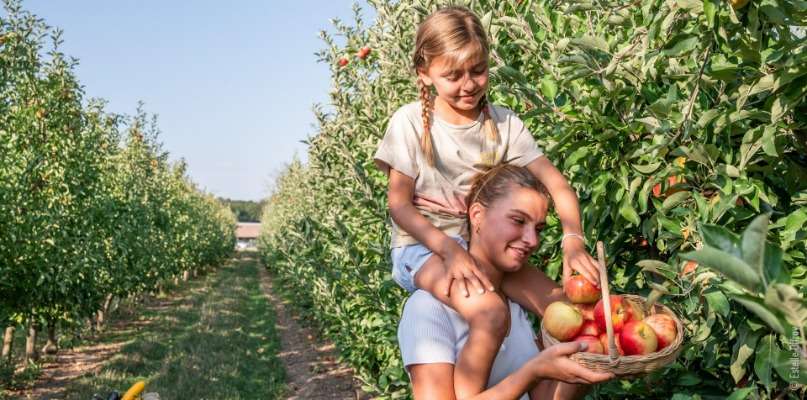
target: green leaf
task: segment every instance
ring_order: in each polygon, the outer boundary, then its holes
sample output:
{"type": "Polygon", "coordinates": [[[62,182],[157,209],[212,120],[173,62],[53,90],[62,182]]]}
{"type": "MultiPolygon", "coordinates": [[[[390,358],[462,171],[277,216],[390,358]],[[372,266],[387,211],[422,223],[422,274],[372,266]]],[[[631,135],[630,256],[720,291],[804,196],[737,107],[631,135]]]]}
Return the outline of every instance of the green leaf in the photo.
{"type": "Polygon", "coordinates": [[[761,319],[773,330],[778,333],[783,334],[786,332],[785,325],[780,317],[778,316],[765,305],[762,300],[756,297],[748,295],[743,295],[731,294],[730,297],[744,306],[751,311],[761,319]]]}
{"type": "Polygon", "coordinates": [[[789,349],[782,349],[776,344],[774,359],[774,367],[778,375],[788,383],[805,385],[807,382],[807,359],[801,356],[801,349],[797,338],[793,338],[796,340],[791,340],[789,344],[793,348],[789,349]]]}
{"type": "Polygon", "coordinates": [[[705,244],[723,251],[739,258],[742,256],[740,245],[740,237],[726,228],[721,226],[704,224],[700,227],[699,231],[705,244]]]}
{"type": "Polygon", "coordinates": [[[770,214],[766,213],[755,218],[744,231],[741,238],[742,244],[742,256],[744,261],[756,271],[759,276],[763,277],[763,267],[764,253],[766,245],[766,238],[770,214]]]}
{"type": "Polygon", "coordinates": [[[711,109],[702,113],[697,123],[697,127],[703,128],[707,126],[712,120],[720,114],[720,111],[716,109],[711,109]]]}
{"type": "Polygon", "coordinates": [[[557,94],[558,88],[557,83],[549,76],[545,76],[541,81],[541,90],[542,94],[546,97],[547,101],[553,102],[557,94]]]}
{"type": "Polygon", "coordinates": [[[765,296],[765,304],[781,312],[789,323],[797,327],[804,327],[807,323],[807,307],[805,301],[797,290],[792,285],[779,284],[775,284],[769,287],[765,296]]]}
{"type": "Polygon", "coordinates": [[[671,195],[665,199],[662,205],[661,211],[665,213],[691,197],[691,193],[688,191],[681,191],[683,192],[678,192],[671,195]]]}
{"type": "Polygon", "coordinates": [[[707,19],[707,24],[710,28],[714,26],[714,19],[716,11],[718,7],[714,0],[704,0],[703,5],[704,10],[704,14],[707,19]]]}
{"type": "Polygon", "coordinates": [[[641,220],[638,214],[628,199],[623,200],[619,210],[620,215],[628,221],[637,226],[641,225],[641,220]]]}
{"type": "Polygon", "coordinates": [[[776,345],[774,335],[767,335],[761,339],[757,345],[757,348],[754,365],[754,370],[756,375],[764,386],[769,387],[773,384],[773,369],[775,360],[774,357],[776,353],[775,350],[778,346],[776,345]]]}
{"type": "Polygon", "coordinates": [[[747,398],[750,394],[754,392],[754,387],[746,387],[744,388],[738,389],[731,393],[726,399],[727,400],[743,400],[747,398]]]}
{"type": "Polygon", "coordinates": [[[715,289],[711,289],[704,293],[704,297],[706,298],[710,310],[720,315],[724,318],[728,317],[730,311],[730,307],[728,299],[722,291],[715,289]]]}
{"type": "Polygon", "coordinates": [[[700,39],[697,35],[687,34],[679,34],[666,43],[662,52],[664,55],[672,57],[681,55],[694,49],[700,41],[700,39]]]}
{"type": "Polygon", "coordinates": [[[730,367],[730,371],[735,383],[739,382],[746,373],[747,370],[745,364],[746,362],[754,352],[755,347],[758,340],[761,335],[761,332],[750,329],[747,323],[741,323],[738,329],[738,338],[734,346],[734,350],[730,367]]]}
{"type": "Polygon", "coordinates": [[[571,40],[571,43],[586,48],[594,50],[600,50],[607,53],[609,51],[607,42],[603,38],[585,35],[583,37],[577,38],[571,40]]]}
{"type": "Polygon", "coordinates": [[[639,172],[646,175],[651,174],[657,170],[661,165],[660,161],[652,163],[643,165],[636,164],[632,164],[632,167],[638,171],[639,172]]]}
{"type": "Polygon", "coordinates": [[[762,139],[763,147],[763,151],[768,155],[772,157],[778,157],[779,155],[777,150],[775,141],[776,135],[775,136],[776,131],[775,127],[771,126],[766,126],[764,129],[762,139]]]}
{"type": "Polygon", "coordinates": [[[759,291],[761,284],[761,277],[749,266],[742,260],[737,258],[726,252],[705,245],[701,250],[682,254],[681,258],[689,260],[694,260],[703,265],[716,270],[724,275],[728,278],[738,283],[747,289],[755,293],[759,291]]]}

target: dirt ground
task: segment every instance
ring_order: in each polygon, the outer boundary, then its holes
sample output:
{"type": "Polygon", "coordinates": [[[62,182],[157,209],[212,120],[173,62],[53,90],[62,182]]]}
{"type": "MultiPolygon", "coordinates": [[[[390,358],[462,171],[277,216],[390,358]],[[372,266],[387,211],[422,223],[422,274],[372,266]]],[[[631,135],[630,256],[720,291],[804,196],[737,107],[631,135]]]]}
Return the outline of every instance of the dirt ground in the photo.
{"type": "MultiPolygon", "coordinates": [[[[350,368],[337,362],[336,350],[333,345],[317,338],[316,332],[300,323],[299,318],[293,315],[291,310],[272,290],[272,279],[264,268],[259,268],[262,289],[276,311],[277,330],[280,336],[281,349],[278,355],[285,367],[288,391],[286,398],[290,400],[305,399],[367,399],[372,398],[361,391],[350,368]]],[[[19,399],[63,399],[66,386],[73,380],[83,375],[96,372],[126,344],[126,339],[99,344],[91,344],[69,349],[60,350],[59,354],[42,365],[42,373],[32,388],[12,394],[19,399]]],[[[116,337],[127,337],[121,334],[128,330],[143,329],[150,321],[143,321],[120,319],[111,321],[104,334],[116,337]]],[[[166,299],[149,303],[146,307],[156,309],[166,309],[182,299],[166,299]]]]}

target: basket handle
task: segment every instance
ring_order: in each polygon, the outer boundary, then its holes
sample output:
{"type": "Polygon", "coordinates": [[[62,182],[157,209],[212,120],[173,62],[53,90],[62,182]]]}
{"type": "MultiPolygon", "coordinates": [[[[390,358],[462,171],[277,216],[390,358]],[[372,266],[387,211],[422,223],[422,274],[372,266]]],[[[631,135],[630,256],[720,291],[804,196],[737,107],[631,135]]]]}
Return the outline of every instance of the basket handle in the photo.
{"type": "Polygon", "coordinates": [[[608,279],[606,268],[606,264],[604,246],[603,241],[597,241],[597,251],[600,276],[600,283],[604,308],[606,326],[606,330],[608,338],[608,350],[610,358],[613,360],[619,357],[615,342],[615,338],[612,319],[609,288],[608,279]]]}

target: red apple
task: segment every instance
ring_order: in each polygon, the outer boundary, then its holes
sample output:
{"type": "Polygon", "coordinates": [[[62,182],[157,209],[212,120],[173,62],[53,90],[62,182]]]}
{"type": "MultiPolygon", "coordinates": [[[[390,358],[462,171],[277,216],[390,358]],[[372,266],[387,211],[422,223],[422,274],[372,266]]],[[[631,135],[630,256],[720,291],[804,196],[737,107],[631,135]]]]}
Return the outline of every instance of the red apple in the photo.
{"type": "Polygon", "coordinates": [[[589,320],[585,320],[578,335],[579,336],[584,336],[582,335],[598,337],[600,333],[600,329],[594,321],[589,320]]]}
{"type": "Polygon", "coordinates": [[[686,275],[696,270],[698,265],[698,263],[694,261],[690,260],[685,263],[685,264],[680,274],[682,276],[686,275]]]}
{"type": "Polygon", "coordinates": [[[546,309],[543,316],[543,322],[546,329],[553,337],[561,341],[567,341],[577,336],[583,324],[583,318],[580,312],[572,305],[561,301],[557,301],[550,304],[546,309]]]}
{"type": "Polygon", "coordinates": [[[593,304],[577,304],[575,305],[581,313],[584,319],[585,320],[590,321],[594,321],[594,311],[595,305],[593,304]]]}
{"type": "Polygon", "coordinates": [[[573,275],[564,284],[564,291],[566,295],[573,303],[580,304],[589,304],[594,303],[601,298],[601,290],[581,275],[573,275]]]}
{"type": "Polygon", "coordinates": [[[657,351],[664,348],[674,341],[677,335],[676,325],[673,318],[666,314],[653,314],[644,319],[644,321],[653,331],[656,334],[658,345],[657,351]]]}
{"type": "Polygon", "coordinates": [[[341,58],[338,60],[338,64],[340,67],[344,67],[348,65],[349,61],[347,58],[341,58]]]}
{"type": "MultiPolygon", "coordinates": [[[[620,332],[624,324],[628,321],[630,317],[627,304],[623,303],[623,297],[618,295],[610,295],[611,316],[614,333],[620,332]]],[[[602,332],[606,332],[606,326],[604,306],[603,300],[601,298],[597,303],[594,310],[594,319],[602,332]]]]}
{"type": "MultiPolygon", "coordinates": [[[[604,354],[609,354],[608,345],[608,337],[607,333],[603,333],[599,335],[599,340],[604,350],[604,354]]],[[[615,343],[617,350],[618,353],[623,356],[625,355],[624,351],[623,351],[619,342],[619,336],[618,333],[615,337],[615,343]]]]}
{"type": "Polygon", "coordinates": [[[364,60],[369,54],[371,52],[371,48],[369,47],[362,47],[357,53],[357,57],[360,59],[364,60]]]}
{"type": "Polygon", "coordinates": [[[652,189],[652,193],[654,198],[658,198],[661,197],[661,185],[660,183],[656,183],[653,187],[652,189]]]}
{"type": "Polygon", "coordinates": [[[643,355],[655,352],[658,346],[658,339],[650,326],[642,321],[631,321],[626,323],[619,335],[619,341],[626,355],[643,355]]]}
{"type": "Polygon", "coordinates": [[[586,342],[588,345],[587,349],[583,352],[585,352],[600,354],[606,354],[602,345],[600,341],[596,336],[586,335],[579,335],[573,340],[579,342],[586,342]]]}

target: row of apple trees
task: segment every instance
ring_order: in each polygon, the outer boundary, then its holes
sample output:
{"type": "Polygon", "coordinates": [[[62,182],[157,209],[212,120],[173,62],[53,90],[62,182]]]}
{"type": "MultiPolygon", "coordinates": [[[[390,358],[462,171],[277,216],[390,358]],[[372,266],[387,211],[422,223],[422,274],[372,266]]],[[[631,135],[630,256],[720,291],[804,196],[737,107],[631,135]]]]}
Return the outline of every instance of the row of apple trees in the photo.
{"type": "MultiPolygon", "coordinates": [[[[757,399],[803,397],[807,375],[805,362],[807,198],[807,59],[804,30],[807,2],[800,0],[723,1],[719,0],[521,0],[463,1],[480,16],[492,39],[490,99],[518,112],[555,165],[570,179],[579,196],[588,243],[606,242],[611,286],[614,291],[658,296],[682,318],[687,336],[676,363],[645,378],[604,383],[589,395],[594,398],[757,399]]],[[[293,161],[280,178],[266,208],[260,248],[266,264],[288,288],[287,295],[321,325],[362,378],[367,389],[389,398],[408,397],[408,380],[402,368],[396,341],[396,326],[406,294],[391,281],[386,179],[373,165],[372,156],[390,115],[401,105],[418,99],[410,62],[416,24],[446,1],[408,0],[389,2],[370,0],[376,19],[368,26],[357,8],[355,24],[335,21],[335,33],[322,32],[325,48],[317,55],[332,67],[330,105],[316,108],[319,132],[309,139],[308,162],[293,161]]],[[[552,219],[533,262],[557,279],[560,266],[559,225],[552,219]]]]}
{"type": "Polygon", "coordinates": [[[232,213],[211,196],[200,191],[187,177],[184,163],[168,163],[168,154],[160,149],[155,121],[139,109],[135,116],[127,117],[104,112],[104,101],[87,98],[74,73],[75,62],[59,51],[59,32],[47,27],[44,22],[22,9],[17,1],[6,1],[4,14],[0,14],[0,326],[6,327],[3,357],[11,357],[15,327],[26,327],[28,334],[27,358],[36,355],[33,345],[36,332],[46,327],[53,350],[57,326],[71,329],[91,317],[100,318],[111,300],[153,291],[164,282],[195,269],[219,264],[233,252],[235,220],[232,213]]]}

